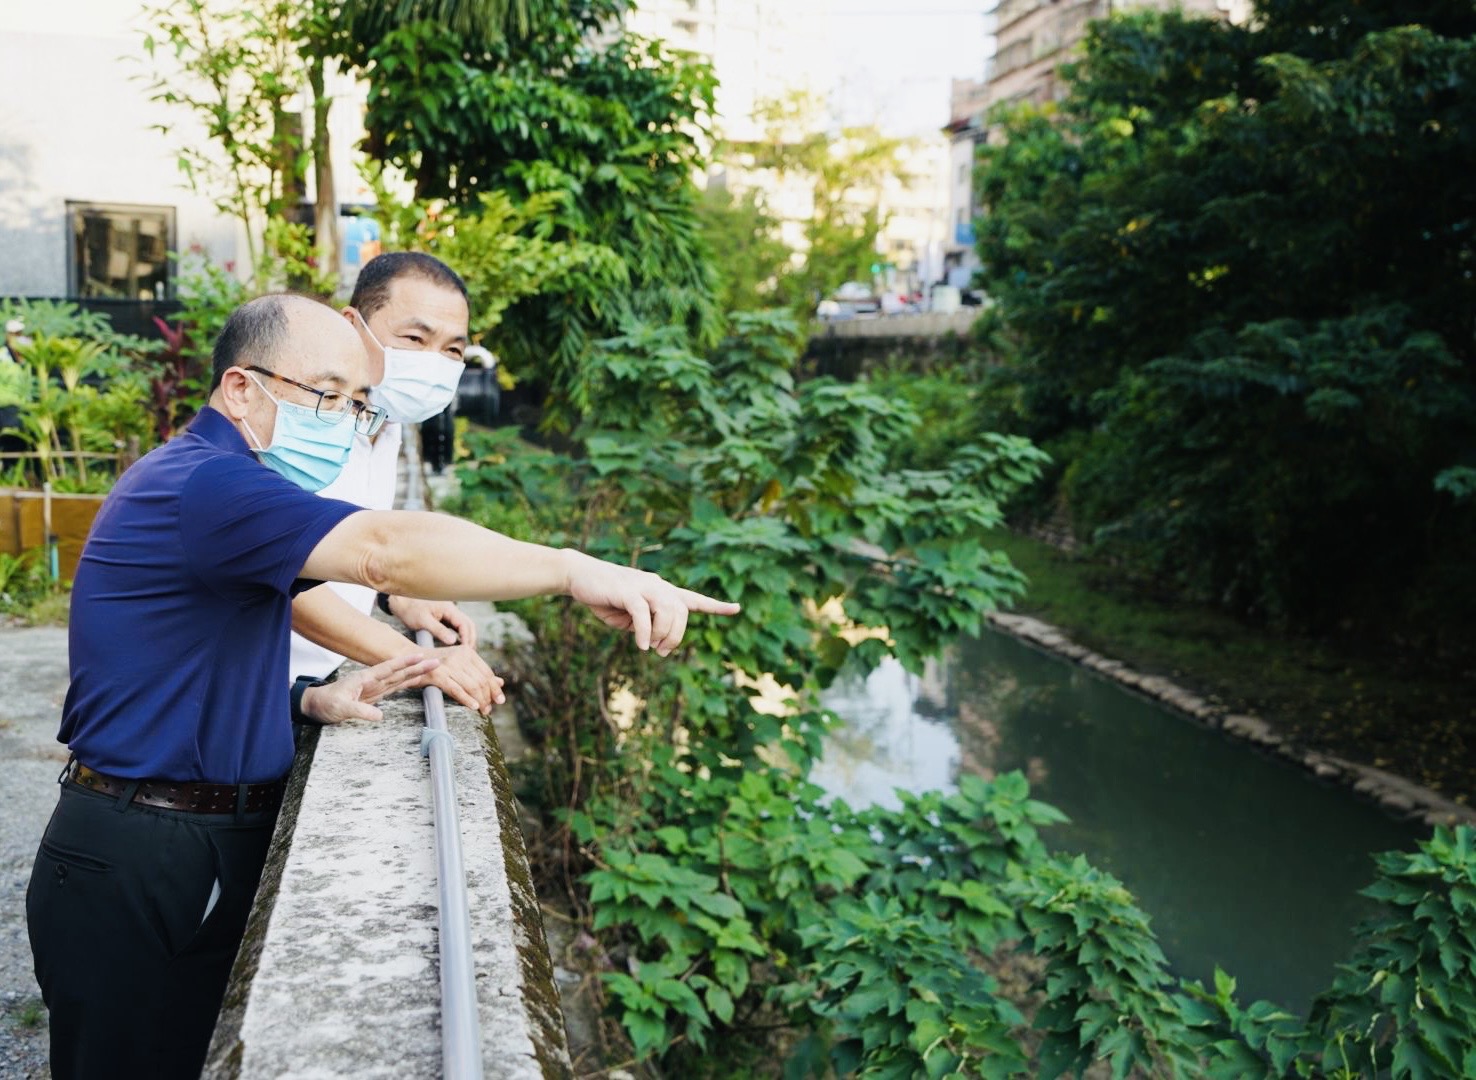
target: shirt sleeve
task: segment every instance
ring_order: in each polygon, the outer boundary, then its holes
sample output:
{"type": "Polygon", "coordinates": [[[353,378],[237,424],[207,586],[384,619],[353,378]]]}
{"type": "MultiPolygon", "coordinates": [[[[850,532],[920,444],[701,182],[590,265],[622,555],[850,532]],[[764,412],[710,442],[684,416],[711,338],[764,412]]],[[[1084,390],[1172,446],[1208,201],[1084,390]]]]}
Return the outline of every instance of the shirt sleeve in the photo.
{"type": "Polygon", "coordinates": [[[246,455],[232,455],[208,461],[193,472],[180,495],[180,537],[190,569],[215,592],[245,602],[264,588],[292,596],[305,561],[314,548],[339,522],[362,507],[309,493],[246,455]]]}

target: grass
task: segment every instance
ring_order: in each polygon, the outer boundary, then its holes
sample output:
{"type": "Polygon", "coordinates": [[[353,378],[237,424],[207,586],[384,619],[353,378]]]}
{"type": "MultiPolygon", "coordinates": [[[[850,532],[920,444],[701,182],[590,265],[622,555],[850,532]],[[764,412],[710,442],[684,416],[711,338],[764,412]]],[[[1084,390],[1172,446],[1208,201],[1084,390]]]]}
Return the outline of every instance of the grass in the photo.
{"type": "Polygon", "coordinates": [[[45,552],[36,547],[16,555],[0,552],[0,621],[7,617],[24,625],[64,625],[68,622],[70,599],[70,582],[53,583],[45,568],[45,552]]]}
{"type": "Polygon", "coordinates": [[[45,1006],[38,1001],[31,1001],[23,1005],[17,1016],[17,1022],[19,1026],[30,1028],[39,1028],[46,1017],[45,1006]]]}
{"type": "Polygon", "coordinates": [[[70,589],[62,588],[36,596],[29,596],[20,599],[0,598],[0,623],[9,620],[17,624],[27,626],[63,626],[68,624],[70,604],[70,589]]]}
{"type": "Polygon", "coordinates": [[[5,1003],[0,1001],[0,1019],[4,1019],[18,1029],[34,1030],[40,1028],[46,1020],[46,1008],[39,997],[27,997],[5,1003]]]}
{"type": "Polygon", "coordinates": [[[1279,635],[1208,608],[1171,602],[1147,593],[1108,566],[1068,554],[1032,538],[998,530],[987,538],[990,545],[1006,552],[1030,580],[1029,593],[1015,608],[1060,627],[1079,643],[1143,671],[1167,676],[1232,711],[1259,715],[1296,743],[1391,771],[1465,803],[1476,790],[1476,682],[1469,673],[1435,670],[1410,658],[1366,652],[1349,643],[1279,635]]]}

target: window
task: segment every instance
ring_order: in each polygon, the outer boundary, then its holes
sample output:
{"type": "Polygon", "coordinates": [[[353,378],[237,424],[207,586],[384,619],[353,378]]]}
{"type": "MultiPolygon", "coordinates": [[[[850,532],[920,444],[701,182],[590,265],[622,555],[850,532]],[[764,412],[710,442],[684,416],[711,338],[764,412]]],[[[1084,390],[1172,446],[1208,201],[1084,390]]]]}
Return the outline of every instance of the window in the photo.
{"type": "Polygon", "coordinates": [[[71,234],[68,255],[68,293],[75,298],[113,298],[135,300],[158,300],[172,297],[169,251],[174,247],[175,212],[173,207],[67,202],[67,216],[71,234]]]}

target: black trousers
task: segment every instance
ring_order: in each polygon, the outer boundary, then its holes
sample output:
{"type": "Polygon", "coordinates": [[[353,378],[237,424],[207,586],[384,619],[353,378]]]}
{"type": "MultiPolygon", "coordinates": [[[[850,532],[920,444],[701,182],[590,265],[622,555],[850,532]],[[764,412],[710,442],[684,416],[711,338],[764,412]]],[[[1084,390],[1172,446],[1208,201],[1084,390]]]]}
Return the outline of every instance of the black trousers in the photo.
{"type": "Polygon", "coordinates": [[[111,1076],[168,1080],[199,1077],[265,860],[277,811],[238,816],[185,813],[131,804],[66,782],[42,840],[27,893],[27,920],[37,979],[50,1014],[51,1066],[54,1080],[111,1076]]]}

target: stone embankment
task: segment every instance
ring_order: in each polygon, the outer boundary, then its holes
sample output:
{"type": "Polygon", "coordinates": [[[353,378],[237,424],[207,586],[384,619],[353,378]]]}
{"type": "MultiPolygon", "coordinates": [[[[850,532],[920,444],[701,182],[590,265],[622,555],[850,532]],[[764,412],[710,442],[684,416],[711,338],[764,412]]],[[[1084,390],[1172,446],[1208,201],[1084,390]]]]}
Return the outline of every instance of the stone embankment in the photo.
{"type": "Polygon", "coordinates": [[[1346,784],[1398,814],[1419,819],[1431,825],[1476,824],[1476,808],[1467,807],[1408,780],[1379,769],[1321,752],[1307,750],[1284,739],[1263,718],[1229,712],[1166,678],[1137,672],[1119,661],[1101,655],[1071,640],[1062,630],[1033,617],[996,612],[989,615],[990,624],[1024,642],[1074,662],[1207,725],[1293,761],[1325,780],[1346,784]]]}

